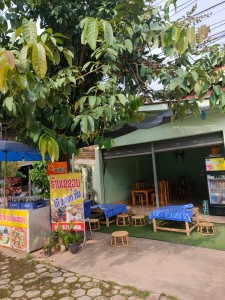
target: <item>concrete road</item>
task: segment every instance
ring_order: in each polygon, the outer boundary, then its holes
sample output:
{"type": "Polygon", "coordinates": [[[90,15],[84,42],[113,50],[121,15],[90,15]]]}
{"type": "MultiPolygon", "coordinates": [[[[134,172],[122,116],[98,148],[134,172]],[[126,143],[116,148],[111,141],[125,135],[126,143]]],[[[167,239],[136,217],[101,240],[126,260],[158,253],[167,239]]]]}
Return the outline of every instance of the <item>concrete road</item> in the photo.
{"type": "Polygon", "coordinates": [[[57,254],[52,257],[55,261],[54,264],[85,275],[100,279],[116,281],[121,284],[131,284],[141,289],[145,289],[174,296],[181,300],[221,300],[225,299],[225,251],[221,251],[157,241],[144,239],[130,238],[128,247],[120,248],[114,248],[110,246],[110,235],[101,233],[94,232],[92,240],[88,241],[87,247],[78,253],[73,255],[68,252],[57,254]]]}

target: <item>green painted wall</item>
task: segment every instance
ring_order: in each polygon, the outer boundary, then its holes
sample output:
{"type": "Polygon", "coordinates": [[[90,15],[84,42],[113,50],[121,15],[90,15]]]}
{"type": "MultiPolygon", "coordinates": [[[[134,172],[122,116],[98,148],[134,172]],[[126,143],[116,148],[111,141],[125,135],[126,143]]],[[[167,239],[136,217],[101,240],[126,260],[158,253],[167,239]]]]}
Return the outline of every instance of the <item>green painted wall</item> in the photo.
{"type": "MultiPolygon", "coordinates": [[[[103,176],[105,189],[104,191],[106,203],[121,202],[131,202],[131,190],[133,181],[147,179],[150,186],[154,184],[152,161],[151,155],[142,155],[144,156],[115,159],[105,161],[103,176]]],[[[198,148],[184,150],[184,158],[180,157],[176,157],[174,151],[160,153],[156,153],[156,163],[158,179],[165,179],[172,183],[174,177],[188,177],[189,180],[193,187],[193,198],[201,200],[208,198],[207,183],[206,179],[205,164],[204,158],[209,154],[210,147],[204,147],[198,148]]],[[[220,149],[220,153],[223,153],[223,148],[221,145],[220,149]]]]}
{"type": "Polygon", "coordinates": [[[133,182],[139,179],[140,170],[139,169],[139,158],[124,158],[116,159],[105,161],[103,169],[103,176],[105,191],[104,189],[105,199],[105,203],[122,202],[129,201],[130,197],[130,193],[132,186],[132,182],[133,182]]]}
{"type": "MultiPolygon", "coordinates": [[[[124,201],[130,201],[130,192],[133,181],[144,179],[148,179],[150,185],[153,183],[153,179],[151,155],[136,157],[124,158],[102,161],[100,149],[96,148],[96,174],[97,178],[96,183],[96,188],[98,195],[98,202],[102,203],[106,203],[124,201]],[[103,166],[106,161],[106,167],[103,166]]],[[[114,140],[115,147],[124,145],[144,143],[153,141],[163,140],[213,132],[221,131],[225,132],[225,128],[224,115],[216,110],[207,110],[205,121],[188,115],[184,122],[177,120],[173,123],[164,124],[150,129],[140,129],[114,140]]],[[[174,152],[156,153],[156,162],[158,179],[171,179],[175,176],[188,176],[190,181],[194,183],[194,192],[197,197],[202,198],[208,197],[204,165],[204,158],[209,152],[210,147],[206,148],[202,147],[203,148],[185,149],[184,163],[180,157],[176,160],[174,152]]],[[[223,148],[221,153],[224,153],[223,148]]]]}

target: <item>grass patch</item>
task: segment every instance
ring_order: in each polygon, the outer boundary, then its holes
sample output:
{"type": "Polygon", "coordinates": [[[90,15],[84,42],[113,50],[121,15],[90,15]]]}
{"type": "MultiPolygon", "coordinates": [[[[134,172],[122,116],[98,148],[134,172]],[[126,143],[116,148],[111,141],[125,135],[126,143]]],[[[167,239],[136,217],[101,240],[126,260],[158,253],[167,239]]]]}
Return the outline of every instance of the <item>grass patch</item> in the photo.
{"type": "MultiPolygon", "coordinates": [[[[215,224],[216,230],[216,234],[212,235],[205,236],[197,233],[197,227],[188,238],[185,233],[181,233],[165,231],[161,231],[153,232],[153,225],[149,224],[143,227],[132,227],[134,226],[118,227],[115,223],[111,223],[109,227],[102,225],[101,226],[100,232],[112,234],[111,233],[118,230],[125,230],[129,232],[130,237],[142,238],[165,241],[174,243],[200,247],[219,250],[225,250],[225,238],[224,240],[225,232],[225,224],[215,224]]],[[[185,225],[180,222],[176,222],[176,226],[184,228],[185,225]]]]}
{"type": "Polygon", "coordinates": [[[150,291],[144,290],[140,290],[132,286],[125,286],[127,285],[123,286],[125,288],[131,291],[132,291],[132,295],[139,298],[144,299],[145,299],[150,296],[151,292],[150,294],[150,291]]]}

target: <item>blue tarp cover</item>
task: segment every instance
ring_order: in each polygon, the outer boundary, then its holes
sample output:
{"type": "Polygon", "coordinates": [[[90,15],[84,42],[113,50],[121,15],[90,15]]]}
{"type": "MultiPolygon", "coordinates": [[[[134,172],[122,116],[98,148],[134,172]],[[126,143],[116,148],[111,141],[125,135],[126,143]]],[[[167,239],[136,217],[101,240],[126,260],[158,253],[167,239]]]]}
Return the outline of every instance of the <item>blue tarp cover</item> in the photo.
{"type": "Polygon", "coordinates": [[[90,201],[88,200],[84,200],[84,213],[85,219],[92,217],[91,216],[91,208],[90,201]]]}
{"type": "Polygon", "coordinates": [[[125,204],[98,204],[90,207],[93,208],[100,208],[104,213],[106,218],[109,218],[115,215],[125,212],[127,212],[127,209],[125,204]]]}
{"type": "Polygon", "coordinates": [[[193,204],[189,204],[178,206],[165,206],[150,212],[149,220],[150,219],[154,218],[156,219],[167,220],[178,221],[191,222],[192,216],[192,210],[189,209],[193,207],[193,204]]]}

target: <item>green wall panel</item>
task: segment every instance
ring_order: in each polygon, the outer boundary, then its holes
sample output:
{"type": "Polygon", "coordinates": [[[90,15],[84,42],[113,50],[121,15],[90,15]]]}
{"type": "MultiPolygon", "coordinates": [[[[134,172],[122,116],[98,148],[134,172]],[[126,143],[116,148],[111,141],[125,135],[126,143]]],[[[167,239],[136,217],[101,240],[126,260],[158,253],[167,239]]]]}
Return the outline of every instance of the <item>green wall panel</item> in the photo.
{"type": "MultiPolygon", "coordinates": [[[[122,202],[131,203],[131,194],[132,182],[147,179],[149,186],[152,186],[154,182],[153,174],[152,161],[151,155],[142,155],[144,156],[115,159],[105,161],[104,169],[105,169],[104,177],[105,195],[105,203],[122,202]]],[[[202,147],[198,148],[188,149],[184,150],[184,156],[176,156],[174,151],[164,152],[156,154],[156,163],[158,180],[163,179],[169,180],[171,187],[174,177],[182,178],[187,177],[193,188],[193,199],[203,200],[204,198],[208,198],[207,183],[206,179],[205,164],[204,158],[210,153],[210,147],[202,147]]],[[[220,153],[223,153],[223,148],[221,145],[220,149],[220,153]]]]}
{"type": "Polygon", "coordinates": [[[132,182],[138,179],[139,169],[139,158],[124,158],[116,159],[105,161],[103,170],[103,174],[105,190],[105,203],[122,202],[129,202],[130,198],[130,193],[132,186],[132,182]]]}

